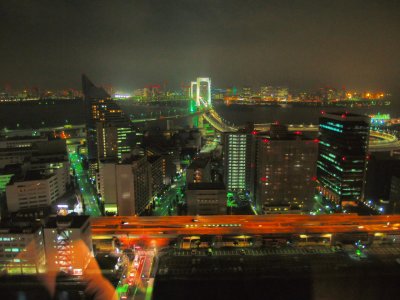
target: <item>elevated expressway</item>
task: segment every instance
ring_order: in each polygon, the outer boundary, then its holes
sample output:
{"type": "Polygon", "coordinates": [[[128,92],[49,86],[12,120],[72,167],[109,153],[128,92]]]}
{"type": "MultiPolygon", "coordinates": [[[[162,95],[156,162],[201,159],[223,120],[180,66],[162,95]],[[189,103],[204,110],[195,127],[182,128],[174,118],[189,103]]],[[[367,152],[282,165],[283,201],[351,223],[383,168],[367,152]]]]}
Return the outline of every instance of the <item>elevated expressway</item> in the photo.
{"type": "Polygon", "coordinates": [[[400,235],[400,215],[359,216],[355,214],[335,214],[333,215],[320,215],[316,216],[304,215],[229,215],[207,216],[179,216],[157,217],[139,217],[133,216],[121,217],[107,217],[91,218],[93,236],[111,236],[152,237],[157,238],[184,235],[228,235],[253,234],[257,235],[280,234],[329,234],[352,233],[383,234],[400,235]]]}
{"type": "MultiPolygon", "coordinates": [[[[133,123],[138,123],[163,120],[183,118],[202,114],[205,120],[214,128],[219,132],[233,132],[238,131],[239,127],[233,126],[226,123],[221,117],[216,110],[204,103],[199,107],[199,111],[183,115],[178,115],[155,118],[138,119],[133,121],[133,123]]],[[[393,135],[376,131],[371,131],[370,136],[369,151],[374,152],[400,150],[400,142],[398,138],[393,135]]],[[[307,125],[301,124],[288,124],[289,131],[318,131],[318,125],[311,124],[307,125]]],[[[271,123],[265,123],[263,124],[255,124],[255,129],[261,131],[265,131],[269,130],[271,123]]]]}
{"type": "MultiPolygon", "coordinates": [[[[371,130],[370,132],[369,151],[374,152],[391,151],[400,149],[400,140],[395,136],[391,134],[371,130]]],[[[203,114],[204,118],[219,132],[234,132],[238,130],[238,127],[227,125],[222,119],[214,109],[210,109],[203,114]]],[[[318,125],[311,124],[307,125],[299,124],[288,124],[289,131],[297,131],[314,132],[318,131],[318,125]]],[[[265,123],[263,124],[255,124],[255,129],[261,131],[268,131],[272,123],[265,123]]]]}

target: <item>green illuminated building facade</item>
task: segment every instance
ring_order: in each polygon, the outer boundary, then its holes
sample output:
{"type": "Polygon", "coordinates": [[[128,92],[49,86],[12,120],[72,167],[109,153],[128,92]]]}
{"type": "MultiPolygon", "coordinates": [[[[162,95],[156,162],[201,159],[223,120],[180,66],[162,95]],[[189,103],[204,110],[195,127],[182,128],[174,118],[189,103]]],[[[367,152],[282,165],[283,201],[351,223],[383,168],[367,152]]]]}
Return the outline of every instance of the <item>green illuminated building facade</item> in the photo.
{"type": "Polygon", "coordinates": [[[5,193],[6,187],[6,186],[10,181],[13,175],[14,175],[13,173],[3,172],[0,171],[0,194],[3,193],[5,193]]]}
{"type": "Polygon", "coordinates": [[[317,180],[319,193],[327,200],[334,204],[338,209],[348,206],[354,206],[363,199],[367,161],[369,134],[369,126],[370,122],[369,117],[350,113],[339,112],[333,113],[323,113],[319,121],[319,141],[317,167],[317,180]]]}

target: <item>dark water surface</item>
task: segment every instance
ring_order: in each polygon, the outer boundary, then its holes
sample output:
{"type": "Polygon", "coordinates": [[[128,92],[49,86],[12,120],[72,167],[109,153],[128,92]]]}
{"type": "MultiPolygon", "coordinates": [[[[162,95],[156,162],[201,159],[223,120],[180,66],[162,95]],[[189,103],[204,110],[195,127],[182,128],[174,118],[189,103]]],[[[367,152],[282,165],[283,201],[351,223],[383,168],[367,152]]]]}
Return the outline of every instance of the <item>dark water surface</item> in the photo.
{"type": "Polygon", "coordinates": [[[279,107],[255,106],[226,106],[221,104],[214,107],[223,118],[232,122],[236,125],[242,125],[249,121],[257,123],[269,123],[277,121],[281,123],[294,124],[308,124],[310,123],[317,124],[319,116],[321,115],[321,111],[345,111],[363,114],[389,113],[393,117],[400,116],[400,110],[396,109],[392,106],[374,106],[367,108],[322,107],[289,107],[285,108],[279,107]]]}
{"type": "MultiPolygon", "coordinates": [[[[242,125],[249,121],[257,123],[266,123],[278,121],[282,123],[305,124],[318,123],[318,118],[322,110],[327,111],[333,111],[344,110],[364,114],[390,113],[392,117],[400,117],[400,108],[393,105],[389,106],[375,106],[368,108],[350,108],[332,107],[328,108],[314,107],[290,107],[286,108],[278,107],[252,106],[226,106],[223,104],[216,104],[215,108],[223,118],[236,125],[242,125]]],[[[6,127],[10,129],[21,128],[34,128],[60,126],[67,124],[84,124],[84,110],[83,101],[72,100],[70,101],[50,101],[40,104],[35,103],[13,104],[0,104],[0,128],[6,127]]],[[[166,106],[162,107],[121,104],[122,108],[129,114],[138,119],[146,117],[155,117],[160,115],[170,115],[179,114],[187,110],[185,107],[176,107],[166,106]]],[[[154,126],[150,122],[148,126],[154,126]]],[[[160,122],[158,126],[163,126],[160,122]]]]}

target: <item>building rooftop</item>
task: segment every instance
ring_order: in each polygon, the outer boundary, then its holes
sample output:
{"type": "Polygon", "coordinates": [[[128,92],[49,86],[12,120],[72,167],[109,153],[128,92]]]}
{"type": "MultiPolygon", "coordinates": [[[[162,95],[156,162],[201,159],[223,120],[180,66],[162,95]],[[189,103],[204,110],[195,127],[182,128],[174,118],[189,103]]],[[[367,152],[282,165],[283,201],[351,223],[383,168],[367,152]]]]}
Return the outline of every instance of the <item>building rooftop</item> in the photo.
{"type": "Polygon", "coordinates": [[[188,167],[188,169],[196,169],[205,168],[210,161],[210,159],[206,158],[195,158],[188,167]]]}
{"type": "Polygon", "coordinates": [[[36,170],[34,171],[28,171],[25,175],[22,181],[27,181],[42,180],[47,179],[53,176],[56,176],[53,174],[45,174],[41,171],[36,171],[36,170]]]}
{"type": "Polygon", "coordinates": [[[48,138],[47,137],[39,136],[10,136],[12,137],[8,137],[0,139],[0,141],[17,141],[22,140],[20,141],[29,140],[48,140],[48,138]]]}
{"type": "Polygon", "coordinates": [[[21,172],[21,165],[19,164],[8,164],[10,165],[6,165],[4,168],[0,169],[0,175],[16,174],[17,173],[21,172]]]}
{"type": "Polygon", "coordinates": [[[118,263],[118,261],[119,257],[111,254],[105,253],[100,253],[96,255],[96,260],[99,265],[99,267],[103,272],[107,270],[115,271],[115,267],[118,263]]]}
{"type": "Polygon", "coordinates": [[[297,140],[301,140],[308,141],[313,140],[317,137],[318,133],[319,132],[309,132],[305,133],[301,131],[296,131],[294,132],[289,132],[285,135],[280,136],[274,135],[269,135],[267,139],[274,141],[284,141],[297,140]]]}
{"type": "Polygon", "coordinates": [[[336,112],[325,112],[321,117],[331,118],[336,120],[340,120],[344,122],[347,121],[365,121],[369,123],[370,117],[366,115],[364,115],[352,113],[345,111],[338,111],[336,112]]]}
{"type": "Polygon", "coordinates": [[[355,246],[347,246],[340,250],[334,250],[331,246],[309,245],[305,246],[287,245],[283,243],[277,246],[269,245],[258,248],[250,247],[246,248],[214,249],[211,255],[207,255],[207,249],[200,249],[193,255],[191,250],[183,250],[173,249],[160,256],[156,277],[157,285],[154,290],[153,299],[157,300],[172,297],[176,300],[181,299],[188,299],[196,295],[196,299],[245,299],[252,295],[256,299],[347,299],[360,300],[381,298],[382,293],[393,299],[397,298],[399,289],[397,280],[400,273],[399,264],[396,259],[399,249],[397,245],[371,247],[363,250],[363,255],[357,256],[355,246]],[[351,285],[347,284],[349,280],[353,281],[351,285]]]}
{"type": "Polygon", "coordinates": [[[129,164],[133,162],[138,161],[144,158],[144,156],[142,155],[132,155],[128,157],[127,157],[122,160],[121,164],[129,164]]]}
{"type": "Polygon", "coordinates": [[[32,170],[27,172],[25,173],[27,174],[17,174],[10,179],[9,185],[11,185],[17,182],[35,181],[38,180],[45,180],[57,175],[53,174],[46,174],[42,172],[44,171],[38,170],[32,170]]]}
{"type": "Polygon", "coordinates": [[[18,152],[23,153],[30,152],[32,151],[32,147],[15,147],[11,148],[12,147],[8,148],[0,148],[0,154],[3,153],[11,153],[15,155],[18,155],[18,152]]]}
{"type": "Polygon", "coordinates": [[[220,182],[202,182],[198,183],[188,183],[188,190],[221,190],[225,189],[225,187],[224,183],[220,182]]]}
{"type": "Polygon", "coordinates": [[[147,159],[150,164],[154,163],[155,162],[161,158],[163,156],[158,155],[154,155],[152,156],[148,156],[147,159]]]}
{"type": "Polygon", "coordinates": [[[32,159],[31,164],[50,163],[57,163],[68,162],[68,157],[67,159],[66,153],[56,153],[53,155],[57,155],[51,157],[48,155],[42,156],[35,154],[32,155],[32,159]]]}
{"type": "Polygon", "coordinates": [[[59,216],[51,217],[47,220],[45,224],[45,228],[55,228],[68,226],[66,227],[70,228],[80,228],[89,220],[89,216],[78,216],[74,215],[76,216],[59,216]]]}
{"type": "Polygon", "coordinates": [[[30,234],[36,232],[40,227],[41,229],[41,224],[37,222],[31,222],[27,221],[21,222],[16,221],[13,221],[9,222],[0,224],[0,235],[5,234],[30,234]]]}
{"type": "Polygon", "coordinates": [[[110,98],[110,96],[104,89],[100,87],[96,87],[89,79],[84,73],[82,76],[82,87],[83,93],[86,99],[103,99],[110,98]]]}

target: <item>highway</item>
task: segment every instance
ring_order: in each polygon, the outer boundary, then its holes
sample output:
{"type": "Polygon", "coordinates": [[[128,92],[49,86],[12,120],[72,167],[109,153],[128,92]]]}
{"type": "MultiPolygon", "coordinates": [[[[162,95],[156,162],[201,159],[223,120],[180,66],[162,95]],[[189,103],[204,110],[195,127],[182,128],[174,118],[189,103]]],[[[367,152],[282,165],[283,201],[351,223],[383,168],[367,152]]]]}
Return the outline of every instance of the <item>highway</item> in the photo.
{"type": "Polygon", "coordinates": [[[208,216],[180,216],[158,217],[124,217],[92,218],[92,231],[93,235],[138,236],[157,237],[177,235],[220,235],[243,234],[262,234],[285,233],[289,234],[320,233],[338,233],[361,232],[371,233],[380,232],[390,232],[400,234],[400,215],[359,216],[355,214],[334,214],[332,215],[319,215],[315,216],[305,215],[230,215],[208,216]]]}
{"type": "Polygon", "coordinates": [[[210,109],[208,112],[204,113],[204,117],[217,131],[222,132],[233,132],[238,130],[238,128],[233,126],[228,125],[225,123],[224,123],[222,119],[214,109],[210,109]]]}
{"type": "MultiPolygon", "coordinates": [[[[396,136],[389,134],[371,130],[370,133],[369,149],[371,152],[390,151],[400,149],[400,141],[396,136]]],[[[208,112],[204,113],[204,117],[217,131],[222,132],[234,132],[238,130],[238,127],[229,125],[225,123],[219,115],[214,109],[210,109],[208,112]]],[[[306,124],[288,124],[288,130],[293,132],[294,131],[315,132],[319,130],[318,125],[312,124],[304,125],[306,124]]],[[[255,129],[261,131],[268,131],[272,123],[266,123],[264,124],[255,124],[255,129]]]]}
{"type": "Polygon", "coordinates": [[[203,114],[204,112],[204,110],[200,111],[192,112],[185,114],[180,114],[169,116],[158,116],[146,118],[138,119],[134,119],[130,121],[133,123],[143,123],[155,121],[164,120],[179,119],[188,117],[192,117],[195,115],[203,114]]]}

